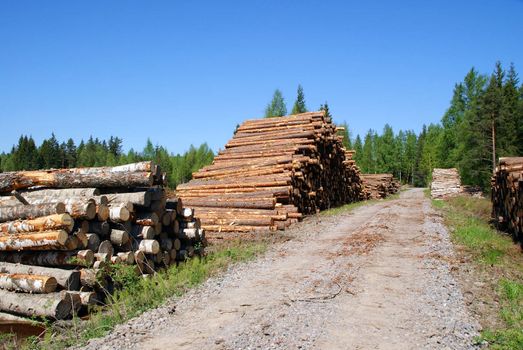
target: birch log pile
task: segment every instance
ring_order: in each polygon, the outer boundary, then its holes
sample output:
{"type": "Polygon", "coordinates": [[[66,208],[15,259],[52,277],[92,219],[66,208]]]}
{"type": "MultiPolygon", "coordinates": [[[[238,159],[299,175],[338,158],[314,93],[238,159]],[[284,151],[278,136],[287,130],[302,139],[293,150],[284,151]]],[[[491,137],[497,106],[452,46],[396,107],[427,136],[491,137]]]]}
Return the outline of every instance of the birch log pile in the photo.
{"type": "Polygon", "coordinates": [[[392,174],[362,174],[362,178],[365,190],[365,195],[366,199],[381,199],[385,198],[390,195],[398,192],[400,187],[399,183],[395,180],[392,174]]]}
{"type": "Polygon", "coordinates": [[[359,180],[353,164],[345,163],[346,156],[341,137],[337,135],[337,128],[323,112],[311,112],[289,116],[272,118],[248,120],[238,127],[233,137],[217,155],[212,164],[194,173],[191,182],[177,186],[176,193],[182,199],[184,204],[194,208],[202,224],[207,231],[221,234],[212,236],[226,238],[230,233],[255,232],[266,232],[282,229],[299,220],[304,215],[316,213],[321,210],[359,200],[359,180]]]}
{"type": "Polygon", "coordinates": [[[516,241],[523,243],[523,157],[512,157],[508,158],[500,158],[499,162],[492,180],[491,200],[492,202],[492,216],[499,229],[509,232],[516,241]]]}
{"type": "Polygon", "coordinates": [[[451,197],[456,196],[464,192],[463,188],[461,185],[461,179],[458,171],[456,168],[442,169],[435,168],[432,173],[431,194],[432,198],[437,199],[443,199],[451,197]]]}
{"type": "Polygon", "coordinates": [[[202,253],[206,242],[205,233],[191,208],[184,208],[181,199],[168,200],[164,186],[165,174],[153,162],[147,161],[113,167],[62,169],[0,173],[0,294],[4,302],[0,304],[0,312],[14,313],[18,315],[60,319],[71,317],[74,312],[84,313],[92,303],[103,302],[108,290],[114,289],[110,274],[111,267],[115,264],[135,265],[134,270],[140,274],[150,274],[162,268],[202,253]]]}

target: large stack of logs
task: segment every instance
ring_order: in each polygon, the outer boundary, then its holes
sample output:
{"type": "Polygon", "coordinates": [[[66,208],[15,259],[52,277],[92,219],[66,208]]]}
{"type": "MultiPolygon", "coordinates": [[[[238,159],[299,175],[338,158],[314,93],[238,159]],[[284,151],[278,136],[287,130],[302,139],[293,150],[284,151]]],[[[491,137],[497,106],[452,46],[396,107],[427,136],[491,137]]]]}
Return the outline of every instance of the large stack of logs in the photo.
{"type": "Polygon", "coordinates": [[[350,198],[356,198],[359,200],[365,200],[369,199],[362,179],[361,172],[354,159],[355,150],[345,150],[345,159],[344,163],[346,168],[347,174],[347,184],[350,198]]]}
{"type": "Polygon", "coordinates": [[[400,187],[399,183],[395,180],[392,174],[363,174],[361,175],[364,187],[364,195],[365,199],[381,199],[385,198],[390,195],[397,193],[400,187]]]}
{"type": "Polygon", "coordinates": [[[492,189],[491,193],[492,207],[492,215],[499,229],[505,230],[511,233],[514,239],[523,242],[523,157],[514,157],[510,158],[500,158],[498,166],[492,180],[492,189]]]}
{"type": "Polygon", "coordinates": [[[0,311],[20,315],[63,319],[102,300],[114,288],[110,276],[111,268],[117,264],[132,265],[136,274],[148,274],[200,252],[205,242],[204,233],[191,208],[183,208],[181,200],[167,200],[163,186],[165,175],[151,162],[141,162],[122,166],[0,173],[0,311]]]}
{"type": "Polygon", "coordinates": [[[346,159],[341,137],[337,135],[336,125],[322,112],[312,112],[297,115],[264,119],[248,120],[238,127],[233,138],[226,144],[225,149],[216,156],[212,165],[205,167],[193,174],[193,181],[177,186],[177,195],[188,205],[195,208],[204,228],[208,231],[219,232],[263,232],[282,229],[301,218],[303,214],[310,214],[359,199],[358,186],[359,178],[351,165],[344,163],[346,159]],[[351,187],[346,184],[357,183],[351,187]]]}
{"type": "Polygon", "coordinates": [[[431,194],[432,198],[437,199],[443,199],[451,197],[456,196],[464,192],[461,185],[461,181],[459,173],[456,168],[445,169],[441,169],[435,168],[432,173],[431,194]]]}

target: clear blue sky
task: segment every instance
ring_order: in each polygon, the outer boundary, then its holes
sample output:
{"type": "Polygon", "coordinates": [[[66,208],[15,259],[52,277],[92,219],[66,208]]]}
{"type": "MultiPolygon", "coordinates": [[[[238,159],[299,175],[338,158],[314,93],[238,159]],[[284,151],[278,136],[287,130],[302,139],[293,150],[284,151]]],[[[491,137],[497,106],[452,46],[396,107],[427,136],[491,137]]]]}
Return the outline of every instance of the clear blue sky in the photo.
{"type": "Polygon", "coordinates": [[[506,66],[512,61],[523,76],[523,0],[425,1],[159,1],[0,1],[0,151],[8,151],[21,134],[33,135],[38,144],[54,132],[59,140],[87,138],[91,135],[104,138],[114,135],[124,138],[124,148],[142,149],[148,137],[176,153],[206,141],[216,151],[230,138],[235,126],[243,120],[262,116],[275,88],[282,90],[290,111],[298,83],[303,84],[308,109],[316,109],[327,99],[336,121],[346,120],[354,133],[363,133],[370,128],[381,130],[386,122],[395,128],[420,130],[422,124],[439,121],[449,102],[454,84],[474,65],[480,72],[490,73],[498,59],[506,66]]]}

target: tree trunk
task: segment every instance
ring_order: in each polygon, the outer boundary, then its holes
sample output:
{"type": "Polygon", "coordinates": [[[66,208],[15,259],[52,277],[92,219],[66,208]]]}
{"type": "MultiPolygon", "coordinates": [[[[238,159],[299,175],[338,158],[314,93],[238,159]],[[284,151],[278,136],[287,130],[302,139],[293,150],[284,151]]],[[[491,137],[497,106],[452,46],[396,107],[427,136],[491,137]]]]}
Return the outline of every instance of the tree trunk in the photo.
{"type": "Polygon", "coordinates": [[[57,214],[61,214],[65,213],[65,207],[64,203],[47,203],[49,204],[29,205],[25,205],[21,204],[13,206],[0,207],[0,222],[12,221],[16,220],[33,219],[40,217],[52,215],[57,214]]]}
{"type": "Polygon", "coordinates": [[[34,219],[13,221],[0,224],[0,236],[5,235],[41,231],[58,230],[62,229],[70,233],[74,225],[74,221],[69,214],[55,214],[34,219]]]}
{"type": "Polygon", "coordinates": [[[55,291],[57,287],[57,282],[55,278],[41,275],[4,273],[0,273],[0,289],[30,293],[51,293],[55,291]]]}
{"type": "Polygon", "coordinates": [[[46,276],[55,278],[59,287],[69,290],[78,290],[80,286],[80,273],[76,270],[67,270],[55,268],[40,267],[36,266],[0,262],[0,272],[10,274],[22,274],[46,276]]]}
{"type": "Polygon", "coordinates": [[[32,251],[10,252],[0,252],[0,262],[20,263],[26,265],[48,266],[52,267],[71,266],[90,266],[93,264],[94,258],[93,252],[89,250],[83,250],[79,251],[66,252],[62,251],[32,251]]]}
{"type": "Polygon", "coordinates": [[[16,234],[8,236],[0,236],[0,251],[38,250],[46,250],[63,249],[69,236],[67,232],[63,230],[56,231],[51,231],[32,233],[20,234],[16,234]]]}
{"type": "MultiPolygon", "coordinates": [[[[42,186],[58,188],[72,188],[95,187],[105,188],[134,187],[148,187],[153,185],[153,175],[149,172],[101,172],[97,173],[90,170],[86,173],[75,173],[69,169],[62,171],[28,171],[0,173],[0,192],[9,192],[13,190],[28,188],[34,186],[42,186]]],[[[81,168],[84,169],[94,169],[92,168],[81,168]]]]}
{"type": "Polygon", "coordinates": [[[50,317],[56,319],[64,319],[70,316],[72,308],[70,301],[64,300],[60,293],[40,294],[29,294],[17,293],[1,290],[0,291],[0,310],[6,312],[10,312],[31,317],[35,316],[44,317],[50,317]]]}

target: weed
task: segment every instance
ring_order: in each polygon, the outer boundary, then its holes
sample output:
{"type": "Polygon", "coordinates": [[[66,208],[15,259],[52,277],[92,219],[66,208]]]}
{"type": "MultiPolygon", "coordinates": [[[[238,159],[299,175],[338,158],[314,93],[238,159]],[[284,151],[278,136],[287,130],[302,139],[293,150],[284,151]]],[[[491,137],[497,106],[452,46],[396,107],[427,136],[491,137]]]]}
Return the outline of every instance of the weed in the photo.
{"type": "Polygon", "coordinates": [[[482,332],[479,342],[487,341],[492,349],[523,349],[523,284],[516,282],[523,277],[523,259],[519,248],[508,235],[497,231],[490,225],[490,216],[491,204],[487,199],[459,196],[445,201],[433,200],[432,205],[443,213],[447,225],[451,230],[451,236],[454,243],[464,247],[465,251],[473,257],[474,262],[479,267],[496,266],[496,269],[486,269],[497,282],[497,289],[491,291],[497,295],[500,302],[499,317],[505,326],[498,329],[487,329],[482,332]]]}
{"type": "Polygon", "coordinates": [[[137,316],[150,309],[158,307],[170,297],[183,295],[187,290],[196,286],[209,277],[223,270],[233,263],[249,260],[264,252],[267,246],[266,242],[247,242],[235,241],[219,247],[204,257],[193,258],[177,266],[173,266],[157,273],[149,278],[145,278],[136,275],[132,266],[116,265],[111,274],[116,284],[121,288],[109,297],[106,305],[95,307],[88,321],[73,320],[73,326],[65,330],[50,327],[43,340],[35,340],[26,342],[26,348],[45,349],[62,349],[69,346],[86,344],[87,340],[104,336],[117,325],[137,316]]]}

